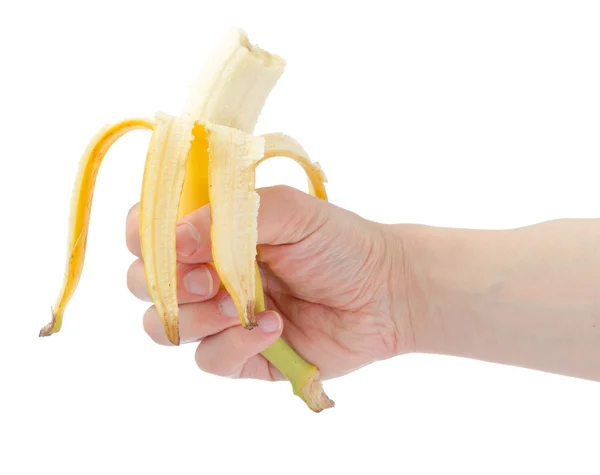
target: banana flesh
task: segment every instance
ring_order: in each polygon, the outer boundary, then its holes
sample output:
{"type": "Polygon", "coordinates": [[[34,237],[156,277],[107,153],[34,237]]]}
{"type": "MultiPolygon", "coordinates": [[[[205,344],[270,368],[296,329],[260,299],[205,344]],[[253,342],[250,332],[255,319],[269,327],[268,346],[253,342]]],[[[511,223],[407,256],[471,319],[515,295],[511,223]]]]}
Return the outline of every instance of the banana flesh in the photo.
{"type": "Polygon", "coordinates": [[[210,57],[190,91],[183,112],[201,123],[210,122],[214,124],[228,126],[252,134],[259,116],[270,93],[283,73],[286,62],[280,57],[251,44],[246,33],[239,29],[232,29],[228,33],[222,43],[210,57]]]}
{"type": "MultiPolygon", "coordinates": [[[[180,344],[176,268],[177,260],[175,236],[178,218],[209,203],[212,217],[211,232],[214,264],[223,285],[235,302],[242,325],[251,330],[256,324],[255,314],[264,310],[264,296],[256,262],[257,228],[259,197],[255,190],[255,169],[263,161],[274,156],[290,157],[299,163],[307,174],[310,193],[322,199],[327,199],[324,183],[326,178],[319,165],[311,162],[303,148],[292,138],[283,134],[253,135],[255,124],[269,94],[283,72],[285,60],[251,44],[243,30],[233,29],[212,56],[194,85],[181,114],[175,117],[159,111],[153,120],[131,119],[102,130],[91,143],[82,159],[72,202],[67,267],[62,289],[52,313],[52,321],[41,330],[40,337],[60,331],[64,311],[77,286],[82,270],[94,186],[99,166],[110,145],[127,131],[143,128],[153,131],[146,158],[140,204],[140,237],[146,282],[168,338],[175,346],[180,344]]],[[[289,379],[296,394],[313,410],[317,412],[334,405],[322,390],[318,368],[302,359],[282,338],[262,354],[289,379]]]]}

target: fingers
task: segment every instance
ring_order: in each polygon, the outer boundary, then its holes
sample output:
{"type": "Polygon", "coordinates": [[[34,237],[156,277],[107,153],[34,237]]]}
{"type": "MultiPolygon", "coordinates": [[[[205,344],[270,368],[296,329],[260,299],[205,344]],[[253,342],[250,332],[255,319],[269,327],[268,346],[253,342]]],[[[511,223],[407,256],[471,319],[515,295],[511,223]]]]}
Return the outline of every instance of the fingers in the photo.
{"type": "MultiPolygon", "coordinates": [[[[219,290],[220,280],[216,270],[210,265],[193,265],[178,263],[177,268],[178,301],[181,303],[198,302],[207,300],[213,298],[219,290]]],[[[138,298],[144,301],[151,301],[151,299],[144,273],[144,268],[142,260],[138,259],[130,265],[127,275],[127,284],[130,291],[138,298]]]]}
{"type": "Polygon", "coordinates": [[[196,362],[201,370],[217,375],[236,378],[241,377],[259,377],[263,379],[273,379],[265,360],[264,368],[256,359],[261,351],[267,348],[281,336],[283,323],[280,315],[272,311],[266,311],[257,316],[258,326],[251,330],[246,329],[240,325],[234,326],[211,336],[204,338],[196,350],[196,362]]]}
{"type": "MultiPolygon", "coordinates": [[[[212,260],[211,254],[210,237],[210,210],[208,205],[207,205],[184,217],[178,223],[176,233],[176,245],[179,261],[187,263],[206,263],[212,260]]],[[[128,213],[126,221],[126,242],[128,250],[138,258],[142,258],[139,231],[139,210],[140,208],[139,203],[132,207],[128,213]]]]}
{"type": "MultiPolygon", "coordinates": [[[[209,335],[213,335],[234,326],[241,326],[233,301],[226,291],[220,291],[215,298],[208,301],[184,304],[179,306],[179,331],[182,344],[201,340],[209,335]]],[[[152,306],[144,313],[143,324],[145,332],[158,344],[168,346],[172,345],[167,338],[160,318],[154,306],[152,306]]]]}
{"type": "MultiPolygon", "coordinates": [[[[276,245],[283,244],[293,244],[305,238],[316,231],[326,223],[331,211],[331,205],[324,201],[293,188],[285,186],[276,186],[256,190],[260,196],[260,204],[258,218],[258,244],[276,245]]],[[[182,262],[191,263],[212,262],[210,228],[211,222],[209,206],[205,206],[189,214],[180,221],[177,232],[178,259],[182,262]]]]}
{"type": "Polygon", "coordinates": [[[243,366],[238,377],[246,379],[256,379],[270,381],[279,381],[287,379],[261,355],[255,355],[248,360],[243,366]]]}
{"type": "MultiPolygon", "coordinates": [[[[278,245],[283,244],[292,244],[302,240],[324,226],[330,216],[332,205],[296,189],[286,186],[276,186],[257,190],[260,196],[260,203],[258,219],[258,244],[278,245]]],[[[182,218],[178,223],[176,241],[179,261],[190,264],[212,262],[210,235],[210,207],[206,205],[182,218]]],[[[141,259],[141,249],[139,237],[139,204],[135,204],[127,215],[126,237],[128,250],[141,259]]]]}
{"type": "MultiPolygon", "coordinates": [[[[192,303],[180,306],[180,335],[182,344],[203,340],[196,352],[196,360],[199,367],[205,371],[222,376],[258,379],[270,381],[285,380],[284,376],[259,354],[281,335],[282,322],[280,317],[275,313],[276,324],[270,323],[271,327],[264,328],[258,327],[250,331],[241,326],[231,298],[225,291],[220,291],[216,298],[206,302],[192,303]]],[[[162,323],[154,307],[150,307],[146,312],[143,319],[144,330],[156,343],[166,346],[172,346],[165,334],[162,323]]],[[[263,312],[268,315],[275,312],[263,312]]],[[[263,319],[259,315],[259,322],[263,319]]]]}
{"type": "Polygon", "coordinates": [[[178,258],[181,262],[190,263],[206,263],[212,261],[212,255],[210,237],[210,228],[211,224],[210,213],[210,207],[206,205],[191,213],[181,219],[178,224],[176,238],[178,258]]]}

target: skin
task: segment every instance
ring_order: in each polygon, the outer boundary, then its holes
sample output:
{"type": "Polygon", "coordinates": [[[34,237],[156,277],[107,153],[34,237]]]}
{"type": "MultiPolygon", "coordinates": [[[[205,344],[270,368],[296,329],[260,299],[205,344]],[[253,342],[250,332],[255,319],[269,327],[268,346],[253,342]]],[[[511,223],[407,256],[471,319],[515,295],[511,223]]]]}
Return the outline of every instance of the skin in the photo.
{"type": "MultiPolygon", "coordinates": [[[[268,311],[258,315],[259,326],[251,331],[242,328],[226,291],[219,288],[219,277],[211,266],[210,211],[206,206],[181,219],[177,234],[181,340],[197,345],[196,362],[202,370],[222,376],[277,380],[283,377],[259,353],[282,335],[304,358],[318,366],[324,379],[340,376],[374,362],[412,352],[435,353],[508,364],[600,381],[600,220],[559,220],[518,229],[491,231],[449,229],[407,224],[386,225],[368,221],[350,212],[288,187],[281,186],[258,190],[261,196],[258,258],[264,284],[268,311]]],[[[128,271],[128,287],[134,295],[149,302],[139,244],[138,209],[135,205],[127,217],[126,245],[137,258],[128,271]]],[[[143,319],[145,332],[158,344],[169,345],[154,307],[148,308],[143,319]]]]}

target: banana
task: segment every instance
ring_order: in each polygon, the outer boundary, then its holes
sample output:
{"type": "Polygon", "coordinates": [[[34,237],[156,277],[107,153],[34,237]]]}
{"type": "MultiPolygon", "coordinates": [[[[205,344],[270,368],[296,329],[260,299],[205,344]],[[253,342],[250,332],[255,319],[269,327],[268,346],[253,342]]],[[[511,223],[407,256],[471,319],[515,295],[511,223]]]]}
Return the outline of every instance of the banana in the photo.
{"type": "MultiPolygon", "coordinates": [[[[191,90],[181,114],[175,117],[160,111],[154,115],[154,120],[130,119],[101,130],[91,142],[81,160],[72,201],[69,228],[68,255],[63,286],[52,312],[52,320],[40,331],[40,336],[48,336],[60,330],[66,305],[74,293],[82,273],[94,187],[98,169],[109,147],[120,137],[131,130],[147,129],[152,131],[145,164],[140,202],[140,237],[146,282],[168,339],[175,345],[180,344],[176,266],[177,262],[175,234],[178,219],[199,207],[209,204],[212,218],[211,234],[214,265],[224,287],[232,296],[242,325],[250,331],[256,324],[255,315],[265,309],[264,296],[256,259],[257,239],[257,220],[260,201],[255,189],[256,167],[266,159],[276,156],[289,157],[301,165],[307,175],[309,193],[326,200],[326,178],[319,164],[313,163],[299,143],[285,134],[253,135],[254,127],[268,96],[283,72],[286,62],[280,57],[251,44],[245,31],[233,28],[209,59],[191,90]]],[[[291,382],[294,391],[315,413],[335,405],[323,391],[317,367],[307,362],[281,338],[261,354],[291,382]]]]}

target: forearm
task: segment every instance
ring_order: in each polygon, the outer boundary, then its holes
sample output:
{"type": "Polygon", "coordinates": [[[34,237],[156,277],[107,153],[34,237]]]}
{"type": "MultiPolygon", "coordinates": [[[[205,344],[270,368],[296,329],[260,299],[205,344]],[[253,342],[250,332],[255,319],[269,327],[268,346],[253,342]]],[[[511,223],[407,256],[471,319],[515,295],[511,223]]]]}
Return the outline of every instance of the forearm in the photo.
{"type": "Polygon", "coordinates": [[[457,230],[410,225],[405,237],[408,271],[412,277],[409,292],[413,297],[413,322],[416,339],[417,351],[466,357],[530,368],[600,381],[600,220],[557,220],[514,230],[496,231],[457,230]]]}

